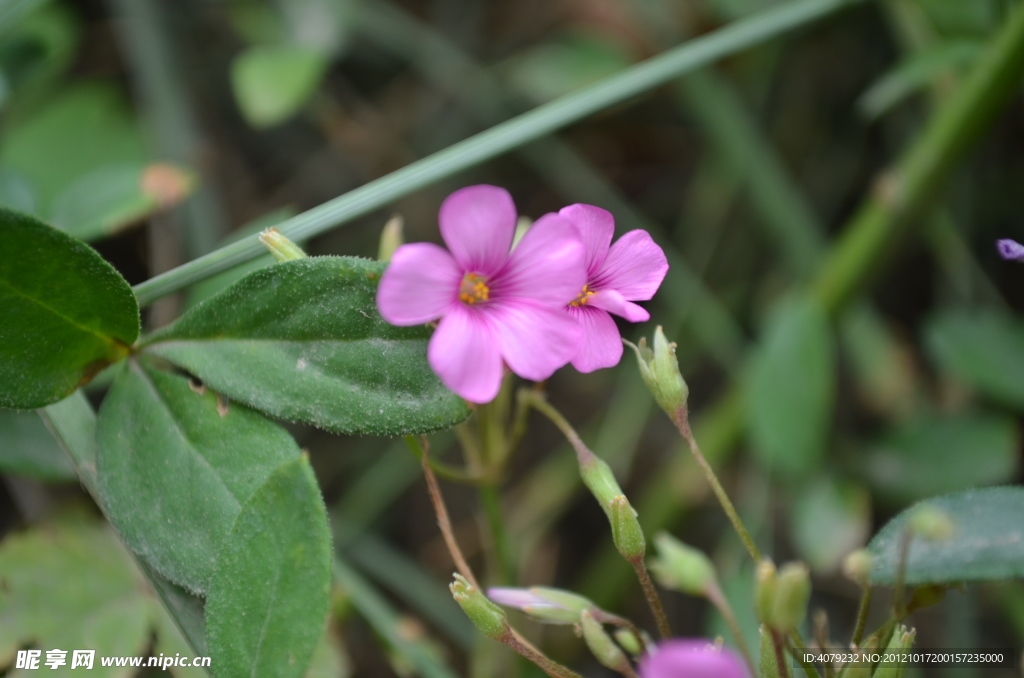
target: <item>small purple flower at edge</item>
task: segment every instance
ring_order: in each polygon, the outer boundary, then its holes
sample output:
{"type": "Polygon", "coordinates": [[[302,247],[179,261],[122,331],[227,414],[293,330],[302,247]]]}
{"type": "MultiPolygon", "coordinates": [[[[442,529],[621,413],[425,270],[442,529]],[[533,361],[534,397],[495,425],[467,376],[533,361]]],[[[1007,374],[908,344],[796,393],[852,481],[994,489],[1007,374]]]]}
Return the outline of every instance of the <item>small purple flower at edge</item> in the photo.
{"type": "Polygon", "coordinates": [[[494,186],[480,185],[463,188],[451,194],[442,204],[439,215],[440,232],[449,251],[430,243],[407,244],[397,249],[378,287],[377,304],[383,318],[394,325],[411,326],[441,319],[428,345],[428,362],[447,387],[470,402],[491,402],[500,390],[504,363],[516,374],[534,381],[544,380],[575,356],[581,341],[579,325],[563,311],[567,299],[572,299],[585,284],[584,250],[573,224],[563,216],[548,213],[536,221],[510,253],[518,215],[509,192],[494,186]]]}
{"type": "Polygon", "coordinates": [[[611,213],[598,207],[582,204],[574,204],[560,210],[559,214],[572,222],[580,233],[585,247],[586,283],[567,306],[567,311],[582,327],[582,339],[579,351],[572,360],[573,367],[584,373],[618,364],[623,352],[623,346],[618,329],[610,314],[615,314],[631,322],[647,321],[650,317],[647,311],[631,301],[650,300],[661,284],[669,268],[665,254],[646,231],[637,229],[626,233],[613,245],[614,219],[611,213]]]}
{"type": "Polygon", "coordinates": [[[658,644],[654,651],[640,659],[639,678],[747,678],[748,674],[743,662],[737,654],[728,648],[717,648],[707,639],[671,639],[658,644]]]}
{"type": "Polygon", "coordinates": [[[1017,242],[1011,239],[1002,239],[997,241],[997,248],[1002,258],[1009,260],[1024,261],[1024,246],[1017,242]]]}

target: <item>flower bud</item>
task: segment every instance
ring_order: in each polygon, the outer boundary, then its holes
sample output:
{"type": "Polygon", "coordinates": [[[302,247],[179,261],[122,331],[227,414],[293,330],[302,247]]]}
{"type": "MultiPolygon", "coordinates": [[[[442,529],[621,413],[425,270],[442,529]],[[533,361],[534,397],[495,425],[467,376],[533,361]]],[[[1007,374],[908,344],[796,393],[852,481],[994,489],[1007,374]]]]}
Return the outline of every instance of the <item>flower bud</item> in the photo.
{"type": "Polygon", "coordinates": [[[618,628],[613,631],[613,635],[618,645],[631,655],[635,657],[639,656],[643,651],[646,640],[639,638],[635,632],[627,628],[618,628]]]}
{"type": "Polygon", "coordinates": [[[660,326],[655,329],[653,341],[654,346],[653,351],[647,347],[646,340],[642,337],[638,346],[625,341],[636,353],[641,374],[645,382],[661,408],[675,421],[680,411],[685,411],[688,397],[688,387],[680,373],[675,353],[675,344],[668,342],[660,326]]]}
{"type": "Polygon", "coordinates": [[[655,538],[658,554],[649,567],[663,587],[680,591],[691,595],[704,596],[710,586],[716,579],[713,565],[705,554],[677,540],[663,531],[655,538]]]}
{"type": "Polygon", "coordinates": [[[794,629],[802,623],[805,617],[811,591],[811,585],[808,567],[803,563],[794,563],[786,563],[778,572],[772,623],[772,627],[784,631],[789,631],[794,629]]]}
{"type": "Polygon", "coordinates": [[[927,540],[936,541],[945,540],[951,537],[955,530],[952,520],[946,512],[932,505],[923,504],[915,508],[909,519],[909,526],[914,534],[927,540]]]}
{"type": "MultiPolygon", "coordinates": [[[[884,654],[891,657],[902,657],[903,653],[913,647],[917,630],[909,629],[900,624],[895,630],[884,654]]],[[[905,663],[888,661],[880,664],[874,674],[874,678],[902,678],[905,671],[905,663]]]]}
{"type": "Polygon", "coordinates": [[[842,569],[844,575],[849,579],[862,586],[868,585],[868,578],[872,566],[870,553],[865,549],[858,549],[847,555],[843,562],[842,569]]]}
{"type": "Polygon", "coordinates": [[[504,606],[517,608],[534,618],[543,622],[559,624],[578,624],[581,612],[595,608],[594,604],[583,596],[553,588],[535,587],[527,589],[499,587],[488,589],[488,596],[492,601],[504,606]]]}
{"type": "Polygon", "coordinates": [[[604,630],[602,625],[593,618],[589,612],[583,611],[580,617],[580,626],[584,640],[594,656],[602,665],[620,672],[624,666],[630,666],[627,657],[604,630]]]}
{"type": "Polygon", "coordinates": [[[403,231],[404,221],[401,216],[396,214],[388,220],[382,230],[379,242],[378,259],[382,261],[389,261],[394,253],[404,242],[403,231]]]}
{"type": "Polygon", "coordinates": [[[579,464],[581,477],[584,483],[602,507],[608,506],[610,502],[623,493],[609,465],[604,461],[595,455],[591,455],[580,459],[579,464]]]}
{"type": "Polygon", "coordinates": [[[474,587],[460,574],[454,574],[454,580],[449,587],[453,597],[479,631],[489,638],[500,640],[509,632],[510,628],[505,614],[503,610],[484,596],[479,590],[474,587]]]}
{"type": "Polygon", "coordinates": [[[771,627],[777,587],[775,566],[769,559],[763,559],[757,566],[755,574],[755,607],[759,620],[771,627]]]}
{"type": "Polygon", "coordinates": [[[619,495],[608,503],[608,514],[612,529],[613,541],[619,553],[631,563],[635,563],[643,559],[646,549],[645,537],[637,519],[637,513],[624,495],[619,495]]]}
{"type": "Polygon", "coordinates": [[[270,252],[278,262],[307,258],[307,256],[301,248],[282,234],[275,228],[271,227],[261,232],[259,236],[259,240],[270,252]]]}

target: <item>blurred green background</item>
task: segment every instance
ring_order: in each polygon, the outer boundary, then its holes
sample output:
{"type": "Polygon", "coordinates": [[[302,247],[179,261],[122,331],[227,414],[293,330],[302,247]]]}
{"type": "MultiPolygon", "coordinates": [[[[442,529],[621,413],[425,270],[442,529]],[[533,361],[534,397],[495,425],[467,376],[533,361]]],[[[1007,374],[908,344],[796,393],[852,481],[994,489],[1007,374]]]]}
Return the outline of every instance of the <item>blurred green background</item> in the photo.
{"type": "MultiPolygon", "coordinates": [[[[813,607],[826,610],[832,638],[849,638],[859,591],[837,571],[844,555],[865,542],[888,518],[917,499],[969,487],[1022,482],[1019,419],[1024,406],[1024,268],[997,258],[995,239],[1024,236],[1019,206],[1024,184],[1024,120],[1019,77],[1012,82],[1011,98],[945,180],[925,194],[895,240],[872,250],[839,294],[824,292],[839,238],[853,229],[865,199],[897,211],[905,188],[893,167],[963,85],[1015,5],[1009,0],[880,0],[839,4],[823,18],[420,191],[305,244],[311,254],[376,255],[381,227],[393,213],[403,216],[407,241],[438,240],[436,210],[448,192],[468,184],[493,183],[511,190],[521,214],[532,218],[578,201],[613,211],[619,231],[647,228],[667,252],[672,269],[650,309],[650,327],[621,326],[633,340],[660,324],[677,343],[699,438],[760,544],[778,561],[805,559],[817,575],[813,607]]],[[[135,285],[237,238],[301,212],[516,115],[695,37],[785,2],[772,0],[421,0],[0,0],[0,203],[31,212],[89,241],[135,285]]],[[[472,662],[477,639],[444,588],[452,566],[439,538],[416,461],[398,440],[341,438],[292,426],[300,445],[310,450],[332,516],[337,551],[397,618],[396,632],[431,645],[463,673],[472,662]]],[[[618,473],[649,534],[664,528],[713,555],[733,604],[756,639],[745,553],[626,355],[620,367],[584,376],[565,368],[548,383],[551,399],[618,473]]],[[[517,563],[515,584],[570,587],[650,626],[630,568],[612,552],[605,518],[581,488],[569,448],[545,420],[535,417],[503,489],[504,508],[517,563]]],[[[42,581],[67,577],[60,544],[34,551],[20,541],[86,497],[35,415],[0,412],[0,580],[12,580],[28,562],[42,581]]],[[[912,617],[921,648],[1024,646],[1024,584],[1009,582],[966,588],[912,617]]],[[[322,675],[383,675],[403,670],[402,660],[369,640],[382,631],[362,618],[339,587],[332,659],[322,675]]],[[[17,610],[10,595],[0,619],[0,669],[9,661],[18,624],[50,614],[73,626],[97,608],[32,598],[17,610]]],[[[481,532],[479,501],[471,488],[445,485],[461,544],[484,573],[491,546],[481,532]]],[[[143,315],[151,330],[238,277],[236,269],[157,302],[143,315]]],[[[678,635],[726,634],[704,603],[670,593],[665,600],[678,635]]],[[[561,660],[597,676],[570,631],[524,623],[529,636],[561,660]]],[[[163,620],[140,613],[131,650],[142,654],[163,620]]],[[[77,569],[82,588],[111,574],[99,561],[77,569]]],[[[457,464],[454,436],[437,435],[434,452],[457,464]]],[[[100,529],[76,516],[68,534],[100,529]]],[[[957,676],[998,674],[958,668],[957,676]]]]}

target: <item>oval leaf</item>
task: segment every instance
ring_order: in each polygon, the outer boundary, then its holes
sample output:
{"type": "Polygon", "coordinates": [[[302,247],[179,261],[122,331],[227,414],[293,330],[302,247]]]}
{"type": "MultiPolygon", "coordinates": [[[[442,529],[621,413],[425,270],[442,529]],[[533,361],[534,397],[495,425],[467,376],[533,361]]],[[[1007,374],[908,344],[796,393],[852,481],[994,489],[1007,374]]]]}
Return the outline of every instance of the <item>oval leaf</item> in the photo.
{"type": "Polygon", "coordinates": [[[125,357],[139,333],[139,307],[127,282],[91,248],[70,236],[31,217],[0,207],[0,304],[4,317],[0,325],[0,407],[30,409],[41,407],[61,400],[109,364],[125,357]]]}
{"type": "Polygon", "coordinates": [[[303,456],[280,466],[257,491],[242,510],[219,557],[206,607],[209,649],[215,675],[284,678],[303,676],[313,651],[323,632],[328,611],[332,554],[325,506],[307,458],[303,456]]]}
{"type": "Polygon", "coordinates": [[[746,394],[753,448],[764,464],[781,474],[804,474],[816,467],[823,453],[831,421],[835,382],[832,338],[826,314],[819,305],[808,299],[785,307],[768,329],[763,344],[754,359],[746,394]]]}
{"type": "Polygon", "coordinates": [[[328,65],[326,56],[318,50],[294,46],[281,45],[253,47],[248,49],[237,57],[232,66],[232,85],[235,97],[246,119],[254,127],[269,127],[283,122],[296,113],[314,93],[328,65]]]}
{"type": "Polygon", "coordinates": [[[217,553],[243,505],[278,465],[300,453],[288,432],[254,412],[234,402],[226,408],[212,392],[196,393],[184,378],[147,369],[132,361],[120,375],[102,405],[98,422],[98,481],[105,509],[127,544],[163,575],[195,592],[208,591],[217,553]]]}
{"type": "Polygon", "coordinates": [[[215,390],[276,417],[312,424],[335,432],[399,435],[449,428],[470,414],[464,402],[441,384],[426,362],[427,329],[423,327],[395,327],[380,319],[375,302],[376,286],[385,263],[347,257],[320,257],[286,262],[254,272],[222,293],[193,308],[173,324],[147,339],[147,349],[195,374],[215,390]]]}
{"type": "Polygon", "coordinates": [[[905,424],[878,444],[862,459],[859,466],[878,495],[893,504],[904,506],[913,501],[954,491],[1010,481],[1015,477],[1019,467],[1019,442],[1016,424],[1012,418],[995,414],[964,413],[953,416],[929,416],[905,424]]]}
{"type": "Polygon", "coordinates": [[[964,491],[930,499],[904,511],[886,525],[868,545],[873,567],[870,577],[874,583],[891,584],[896,580],[902,540],[915,507],[925,504],[936,507],[950,517],[953,525],[953,535],[947,539],[930,541],[923,538],[913,538],[909,544],[904,581],[910,585],[992,580],[1024,577],[1024,487],[998,487],[964,491]]]}
{"type": "Polygon", "coordinates": [[[926,337],[930,349],[942,367],[988,396],[1024,411],[1024,323],[1004,314],[991,311],[974,312],[952,311],[938,316],[930,322],[926,337]]]}

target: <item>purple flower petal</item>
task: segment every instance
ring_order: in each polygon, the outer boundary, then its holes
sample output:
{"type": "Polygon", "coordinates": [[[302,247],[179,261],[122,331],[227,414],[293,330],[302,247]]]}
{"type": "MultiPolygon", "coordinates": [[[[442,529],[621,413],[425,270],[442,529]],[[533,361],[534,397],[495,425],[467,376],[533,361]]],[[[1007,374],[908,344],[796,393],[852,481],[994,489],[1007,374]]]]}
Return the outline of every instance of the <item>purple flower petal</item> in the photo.
{"type": "Polygon", "coordinates": [[[626,300],[624,296],[616,289],[603,289],[596,292],[587,299],[587,305],[613,313],[631,322],[641,322],[649,320],[650,316],[648,312],[638,305],[626,300]]]}
{"type": "Polygon", "coordinates": [[[582,332],[581,346],[572,361],[573,366],[581,373],[588,373],[599,369],[617,366],[623,353],[623,346],[619,331],[614,321],[608,313],[600,309],[583,306],[570,308],[569,313],[579,322],[582,332]]]}
{"type": "Polygon", "coordinates": [[[505,267],[494,279],[494,296],[506,298],[527,299],[540,305],[563,307],[579,295],[587,279],[583,263],[584,251],[578,232],[569,220],[552,213],[543,216],[528,230],[512,253],[505,267]]]}
{"type": "Polygon", "coordinates": [[[499,390],[503,374],[499,345],[487,319],[476,309],[469,309],[460,304],[453,304],[440,322],[428,345],[428,360],[432,368],[446,386],[465,399],[477,403],[484,403],[493,400],[499,390]]]}
{"type": "Polygon", "coordinates": [[[1024,261],[1024,246],[1017,242],[1011,239],[1002,239],[997,242],[997,248],[1002,258],[1010,260],[1024,261]]]}
{"type": "Polygon", "coordinates": [[[597,276],[591,279],[591,287],[598,290],[609,288],[617,290],[628,300],[647,300],[653,297],[668,271],[668,264],[664,253],[647,232],[642,230],[634,230],[625,234],[614,243],[597,276]]]}
{"type": "Polygon", "coordinates": [[[476,272],[488,275],[495,273],[506,260],[514,237],[517,215],[511,196],[503,188],[487,185],[476,185],[457,190],[446,198],[440,209],[439,216],[440,231],[444,240],[455,259],[465,272],[476,272]]]}
{"type": "Polygon", "coordinates": [[[415,243],[401,246],[395,251],[390,264],[384,273],[377,290],[377,304],[383,318],[391,324],[404,326],[422,324],[440,317],[456,300],[462,274],[455,261],[447,251],[436,245],[428,243],[415,243]]]}
{"type": "Polygon", "coordinates": [[[614,219],[611,213],[599,207],[583,204],[574,204],[560,210],[558,214],[570,220],[577,229],[585,247],[585,266],[589,276],[595,275],[608,254],[614,232],[614,219]]]}
{"type": "Polygon", "coordinates": [[[727,648],[716,649],[710,641],[702,639],[679,639],[665,641],[658,644],[656,650],[642,658],[639,665],[639,678],[747,678],[748,674],[742,660],[732,651],[727,648]]]}
{"type": "Polygon", "coordinates": [[[580,329],[576,321],[561,308],[546,308],[523,303],[494,304],[488,308],[488,316],[493,324],[502,355],[511,370],[521,377],[535,381],[547,379],[554,371],[568,363],[579,349],[580,329]]]}
{"type": "Polygon", "coordinates": [[[532,606],[544,606],[553,607],[551,601],[540,597],[528,589],[505,587],[492,587],[487,590],[487,597],[499,605],[521,609],[532,606]]]}

